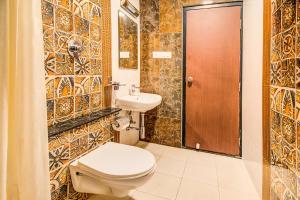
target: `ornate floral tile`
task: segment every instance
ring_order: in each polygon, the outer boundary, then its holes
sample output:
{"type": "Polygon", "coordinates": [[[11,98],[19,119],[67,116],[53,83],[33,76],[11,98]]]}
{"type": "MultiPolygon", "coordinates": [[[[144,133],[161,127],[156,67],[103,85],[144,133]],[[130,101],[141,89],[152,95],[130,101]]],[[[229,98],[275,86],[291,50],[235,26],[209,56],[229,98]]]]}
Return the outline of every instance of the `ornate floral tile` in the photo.
{"type": "Polygon", "coordinates": [[[90,24],[89,21],[83,18],[79,17],[75,15],[74,20],[75,30],[75,34],[79,36],[88,38],[89,36],[89,28],[90,24]]]}
{"type": "Polygon", "coordinates": [[[64,53],[57,52],[55,55],[56,73],[58,75],[73,75],[74,73],[74,58],[69,55],[70,54],[62,54],[64,53]]]}
{"type": "Polygon", "coordinates": [[[288,30],[282,33],[282,58],[285,59],[290,58],[294,58],[295,56],[295,44],[296,36],[295,38],[296,32],[296,31],[295,27],[293,27],[288,30]]]}
{"type": "Polygon", "coordinates": [[[90,95],[86,95],[82,96],[76,96],[75,99],[75,112],[76,116],[81,115],[85,115],[89,113],[90,103],[90,95]]]}
{"type": "Polygon", "coordinates": [[[64,121],[73,117],[74,111],[74,97],[62,97],[64,98],[59,98],[55,100],[55,120],[58,121],[64,121]]]}
{"type": "Polygon", "coordinates": [[[74,78],[72,77],[57,77],[55,80],[55,95],[57,98],[71,96],[74,94],[74,78]]]}
{"type": "Polygon", "coordinates": [[[53,26],[54,24],[54,5],[49,2],[45,0],[42,0],[42,8],[41,8],[43,24],[50,26],[53,26]]]}
{"type": "Polygon", "coordinates": [[[295,25],[296,19],[296,0],[285,0],[282,5],[282,27],[283,31],[288,29],[292,26],[295,25]]]}
{"type": "Polygon", "coordinates": [[[76,76],[75,79],[75,95],[80,95],[89,94],[90,92],[90,77],[88,76],[76,76]]]}
{"type": "Polygon", "coordinates": [[[56,7],[55,12],[55,26],[56,30],[61,31],[68,33],[72,33],[73,29],[73,17],[72,12],[69,11],[61,7],[56,7]]]}

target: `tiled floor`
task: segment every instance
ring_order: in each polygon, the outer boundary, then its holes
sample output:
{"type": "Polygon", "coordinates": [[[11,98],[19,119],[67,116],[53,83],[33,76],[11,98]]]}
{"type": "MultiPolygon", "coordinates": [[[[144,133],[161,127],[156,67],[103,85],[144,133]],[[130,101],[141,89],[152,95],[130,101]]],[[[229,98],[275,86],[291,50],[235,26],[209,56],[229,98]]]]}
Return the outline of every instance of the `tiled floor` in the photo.
{"type": "MultiPolygon", "coordinates": [[[[124,198],[124,200],[259,200],[259,198],[245,168],[242,160],[223,156],[170,147],[149,143],[141,142],[137,145],[153,153],[157,160],[157,168],[156,172],[150,180],[143,186],[132,192],[128,198],[124,198]]],[[[101,200],[114,200],[114,198],[110,198],[101,198],[101,200]]]]}

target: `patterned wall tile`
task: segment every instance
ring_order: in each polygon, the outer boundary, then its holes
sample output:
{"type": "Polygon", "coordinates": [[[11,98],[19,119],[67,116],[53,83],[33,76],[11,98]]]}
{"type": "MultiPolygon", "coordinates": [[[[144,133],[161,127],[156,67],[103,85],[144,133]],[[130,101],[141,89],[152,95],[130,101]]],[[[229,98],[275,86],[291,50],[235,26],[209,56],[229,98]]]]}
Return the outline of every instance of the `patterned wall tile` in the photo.
{"type": "Polygon", "coordinates": [[[76,34],[79,36],[88,38],[89,36],[89,28],[90,24],[89,21],[83,18],[76,16],[74,17],[75,33],[76,34]]]}
{"type": "Polygon", "coordinates": [[[181,0],[163,0],[158,2],[160,3],[159,10],[159,29],[161,33],[168,33],[181,32],[182,28],[182,5],[181,0]]]}
{"type": "Polygon", "coordinates": [[[43,33],[44,49],[45,51],[52,52],[54,51],[54,28],[50,26],[44,25],[43,26],[43,33]]]}
{"type": "Polygon", "coordinates": [[[42,6],[41,10],[42,12],[42,16],[43,24],[50,25],[48,26],[53,26],[54,24],[54,5],[45,0],[42,0],[42,6]]]}
{"type": "MultiPolygon", "coordinates": [[[[59,122],[63,122],[78,116],[89,114],[102,108],[103,90],[102,83],[97,78],[93,82],[89,75],[101,78],[103,71],[107,77],[110,72],[110,51],[111,29],[109,24],[111,15],[110,1],[106,0],[41,0],[42,4],[41,10],[42,14],[44,39],[44,64],[46,79],[45,83],[47,90],[47,110],[48,126],[53,125],[59,122]],[[80,63],[68,54],[68,42],[72,39],[78,40],[82,43],[83,49],[79,57],[80,63]],[[104,51],[102,55],[102,47],[104,51]]],[[[52,200],[66,200],[69,192],[69,199],[87,199],[89,195],[75,192],[70,182],[69,165],[70,161],[86,153],[93,137],[98,146],[113,136],[112,131],[109,127],[107,119],[102,119],[97,122],[103,132],[89,132],[89,127],[87,125],[62,134],[56,137],[49,138],[49,154],[50,160],[49,167],[51,179],[51,192],[52,200]]]]}
{"type": "Polygon", "coordinates": [[[288,117],[283,116],[282,121],[282,133],[283,137],[290,145],[295,146],[296,146],[296,127],[295,120],[292,119],[288,117]]]}
{"type": "Polygon", "coordinates": [[[294,27],[282,33],[282,58],[285,59],[290,58],[294,58],[295,54],[295,38],[296,32],[295,27],[294,27]]]}
{"type": "Polygon", "coordinates": [[[64,32],[58,31],[56,31],[55,34],[55,51],[57,51],[61,53],[66,54],[68,53],[68,42],[72,39],[72,35],[64,32]]]}
{"type": "Polygon", "coordinates": [[[101,57],[102,53],[101,51],[102,46],[101,42],[99,42],[91,41],[90,44],[90,58],[92,59],[96,59],[100,57],[101,57]]]}
{"type": "Polygon", "coordinates": [[[282,113],[292,118],[294,117],[295,105],[295,92],[292,90],[285,90],[284,95],[282,101],[282,113]]]}
{"type": "Polygon", "coordinates": [[[71,141],[70,148],[70,158],[71,160],[75,159],[80,156],[84,154],[84,153],[88,151],[88,135],[86,135],[82,137],[77,139],[72,142],[71,141]]]}
{"type": "Polygon", "coordinates": [[[297,90],[296,92],[296,96],[295,109],[295,119],[299,121],[300,119],[300,91],[297,90]]]}
{"type": "Polygon", "coordinates": [[[90,77],[88,76],[76,76],[75,79],[75,95],[80,95],[89,94],[90,92],[90,77]]]}
{"type": "Polygon", "coordinates": [[[69,183],[68,188],[69,193],[68,196],[68,200],[88,200],[90,196],[88,195],[90,194],[83,193],[79,193],[76,191],[75,190],[73,187],[72,183],[69,183]]]}
{"type": "Polygon", "coordinates": [[[71,11],[72,11],[72,1],[74,0],[55,0],[57,5],[61,6],[71,11]]]}
{"type": "Polygon", "coordinates": [[[91,68],[89,59],[86,57],[80,57],[80,63],[76,61],[75,62],[75,74],[78,75],[89,75],[90,73],[91,68]]]}
{"type": "Polygon", "coordinates": [[[90,103],[90,95],[86,95],[82,96],[76,96],[75,99],[75,110],[76,116],[83,115],[85,115],[89,113],[90,103]]]}
{"type": "Polygon", "coordinates": [[[50,175],[50,181],[51,191],[53,191],[57,190],[61,187],[68,184],[70,182],[70,178],[69,167],[70,166],[66,165],[57,170],[51,172],[50,175]]]}
{"type": "Polygon", "coordinates": [[[55,78],[55,95],[57,98],[62,97],[72,96],[74,93],[74,77],[59,77],[55,78]]]}
{"type": "Polygon", "coordinates": [[[66,97],[62,98],[59,98],[55,100],[55,105],[56,103],[55,110],[55,120],[58,121],[64,121],[73,117],[74,111],[74,97],[66,97]]]}
{"type": "Polygon", "coordinates": [[[156,32],[159,31],[159,1],[155,0],[146,0],[140,2],[140,8],[141,32],[146,33],[156,32]]]}
{"type": "Polygon", "coordinates": [[[289,29],[291,26],[295,25],[296,17],[296,0],[286,0],[282,5],[282,29],[285,30],[289,29]]]}
{"type": "Polygon", "coordinates": [[[289,59],[282,61],[281,68],[280,78],[281,80],[281,85],[282,87],[286,87],[295,88],[295,59],[289,59]]]}
{"type": "Polygon", "coordinates": [[[283,55],[282,48],[282,38],[281,33],[277,35],[271,39],[272,44],[271,47],[271,62],[276,62],[281,61],[282,53],[283,55]]]}
{"type": "Polygon", "coordinates": [[[54,99],[54,95],[55,91],[54,86],[54,79],[55,81],[54,77],[46,77],[46,95],[47,99],[54,99]]]}
{"type": "Polygon", "coordinates": [[[52,124],[54,119],[54,100],[47,100],[47,119],[49,124],[52,124]]]}
{"type": "Polygon", "coordinates": [[[51,193],[51,200],[67,200],[67,198],[68,190],[67,185],[63,185],[63,186],[56,190],[52,192],[51,193]]]}
{"type": "Polygon", "coordinates": [[[90,25],[90,38],[91,40],[99,42],[101,39],[101,35],[100,26],[96,24],[92,23],[90,25]]]}
{"type": "Polygon", "coordinates": [[[271,106],[272,110],[276,111],[280,113],[282,112],[282,101],[284,93],[284,90],[283,89],[271,87],[271,106]]]}
{"type": "Polygon", "coordinates": [[[99,76],[93,76],[92,78],[91,76],[90,82],[91,80],[90,88],[90,92],[93,93],[100,92],[101,90],[101,77],[99,76]]]}
{"type": "Polygon", "coordinates": [[[73,75],[74,73],[74,61],[73,56],[72,58],[69,54],[65,54],[58,52],[56,52],[55,57],[55,61],[56,67],[55,71],[57,75],[73,75]]]}
{"type": "Polygon", "coordinates": [[[273,16],[272,19],[272,34],[275,35],[276,35],[281,32],[281,9],[279,9],[271,15],[273,16]]]}
{"type": "Polygon", "coordinates": [[[45,51],[44,54],[44,63],[45,75],[55,75],[56,73],[56,64],[55,59],[56,61],[55,54],[53,52],[49,52],[45,51]]]}
{"type": "Polygon", "coordinates": [[[101,25],[101,8],[95,4],[92,4],[91,2],[89,10],[90,12],[90,21],[96,24],[101,25]]]}
{"type": "Polygon", "coordinates": [[[271,10],[272,8],[272,13],[276,12],[279,8],[280,9],[282,2],[282,0],[272,0],[271,3],[271,8],[272,6],[271,10]]]}
{"type": "Polygon", "coordinates": [[[92,59],[90,60],[91,64],[91,74],[94,75],[102,75],[102,65],[101,60],[97,59],[92,59]]]}
{"type": "Polygon", "coordinates": [[[73,30],[73,17],[72,12],[69,11],[63,8],[59,7],[57,7],[55,11],[55,26],[56,30],[61,31],[68,33],[71,33],[73,30]]]}
{"type": "Polygon", "coordinates": [[[101,109],[102,105],[102,97],[101,93],[93,93],[92,95],[91,93],[90,99],[91,97],[90,102],[90,108],[92,111],[96,111],[100,109],[101,109]]]}
{"type": "Polygon", "coordinates": [[[70,147],[69,143],[61,143],[60,145],[54,148],[54,147],[49,148],[49,168],[50,172],[57,170],[58,170],[64,166],[65,165],[69,163],[70,157],[70,147]]]}
{"type": "Polygon", "coordinates": [[[76,15],[82,17],[80,18],[84,18],[88,20],[90,16],[90,2],[87,0],[73,0],[73,13],[76,15]]]}

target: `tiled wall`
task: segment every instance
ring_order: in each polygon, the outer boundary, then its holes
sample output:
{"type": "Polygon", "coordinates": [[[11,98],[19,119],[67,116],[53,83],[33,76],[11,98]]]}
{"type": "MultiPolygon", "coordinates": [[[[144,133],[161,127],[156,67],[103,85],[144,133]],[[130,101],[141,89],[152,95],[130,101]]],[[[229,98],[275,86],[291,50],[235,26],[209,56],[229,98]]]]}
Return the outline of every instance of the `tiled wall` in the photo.
{"type": "Polygon", "coordinates": [[[69,166],[70,162],[87,153],[91,151],[104,143],[113,139],[113,132],[111,129],[111,124],[114,116],[110,116],[96,121],[86,125],[84,125],[79,128],[69,131],[63,133],[58,136],[49,138],[49,166],[50,174],[51,196],[51,200],[64,200],[68,199],[73,200],[87,200],[89,196],[88,194],[80,193],[76,192],[73,188],[69,171],[69,166]]]}
{"type": "Polygon", "coordinates": [[[47,91],[48,119],[49,125],[58,122],[64,121],[79,115],[87,114],[87,113],[98,110],[102,108],[103,93],[102,88],[102,62],[101,47],[102,43],[101,36],[101,9],[100,4],[97,0],[91,1],[84,1],[52,0],[54,2],[42,0],[42,5],[45,52],[45,64],[47,91]],[[81,66],[73,57],[68,54],[68,40],[74,39],[82,41],[84,49],[80,56],[81,66]]]}
{"type": "Polygon", "coordinates": [[[272,0],[272,28],[271,51],[271,64],[270,68],[271,76],[271,160],[271,199],[296,199],[300,197],[299,185],[300,181],[300,161],[300,120],[300,81],[299,77],[300,63],[300,20],[299,11],[300,2],[295,0],[272,0]]]}
{"type": "MultiPolygon", "coordinates": [[[[182,145],[181,130],[181,120],[182,116],[181,112],[182,100],[182,42],[182,7],[189,5],[197,5],[204,2],[203,0],[142,0],[140,4],[141,16],[141,84],[142,91],[160,94],[163,99],[162,104],[156,109],[146,113],[145,123],[147,140],[153,142],[167,145],[180,147],[182,145]],[[152,59],[152,51],[167,51],[172,53],[172,59],[152,59]]],[[[219,0],[218,2],[224,2],[224,0],[219,0]]]]}
{"type": "MultiPolygon", "coordinates": [[[[42,0],[42,12],[44,39],[46,84],[47,92],[48,126],[61,122],[99,110],[104,107],[104,101],[107,96],[104,91],[104,86],[103,82],[107,83],[107,77],[111,72],[110,41],[111,37],[110,22],[110,1],[106,0],[42,0]],[[80,60],[81,64],[68,54],[67,48],[68,40],[74,39],[82,41],[84,49],[80,56],[80,60]]],[[[69,175],[68,166],[71,161],[88,152],[114,137],[110,125],[112,120],[111,116],[61,134],[55,137],[49,138],[49,148],[51,187],[52,199],[62,200],[67,198],[72,199],[87,199],[87,194],[81,194],[77,193],[73,190],[69,175]]]]}

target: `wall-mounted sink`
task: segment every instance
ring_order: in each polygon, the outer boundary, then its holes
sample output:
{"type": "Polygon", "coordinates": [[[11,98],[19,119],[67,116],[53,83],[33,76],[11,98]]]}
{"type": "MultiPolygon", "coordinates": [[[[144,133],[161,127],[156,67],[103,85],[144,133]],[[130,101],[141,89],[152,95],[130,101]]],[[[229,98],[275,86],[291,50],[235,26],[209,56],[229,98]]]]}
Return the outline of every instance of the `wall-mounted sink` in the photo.
{"type": "Polygon", "coordinates": [[[156,107],[161,104],[162,98],[160,95],[147,93],[140,93],[140,95],[138,96],[127,95],[119,97],[116,98],[116,106],[123,109],[123,110],[140,112],[143,113],[156,107]]]}

